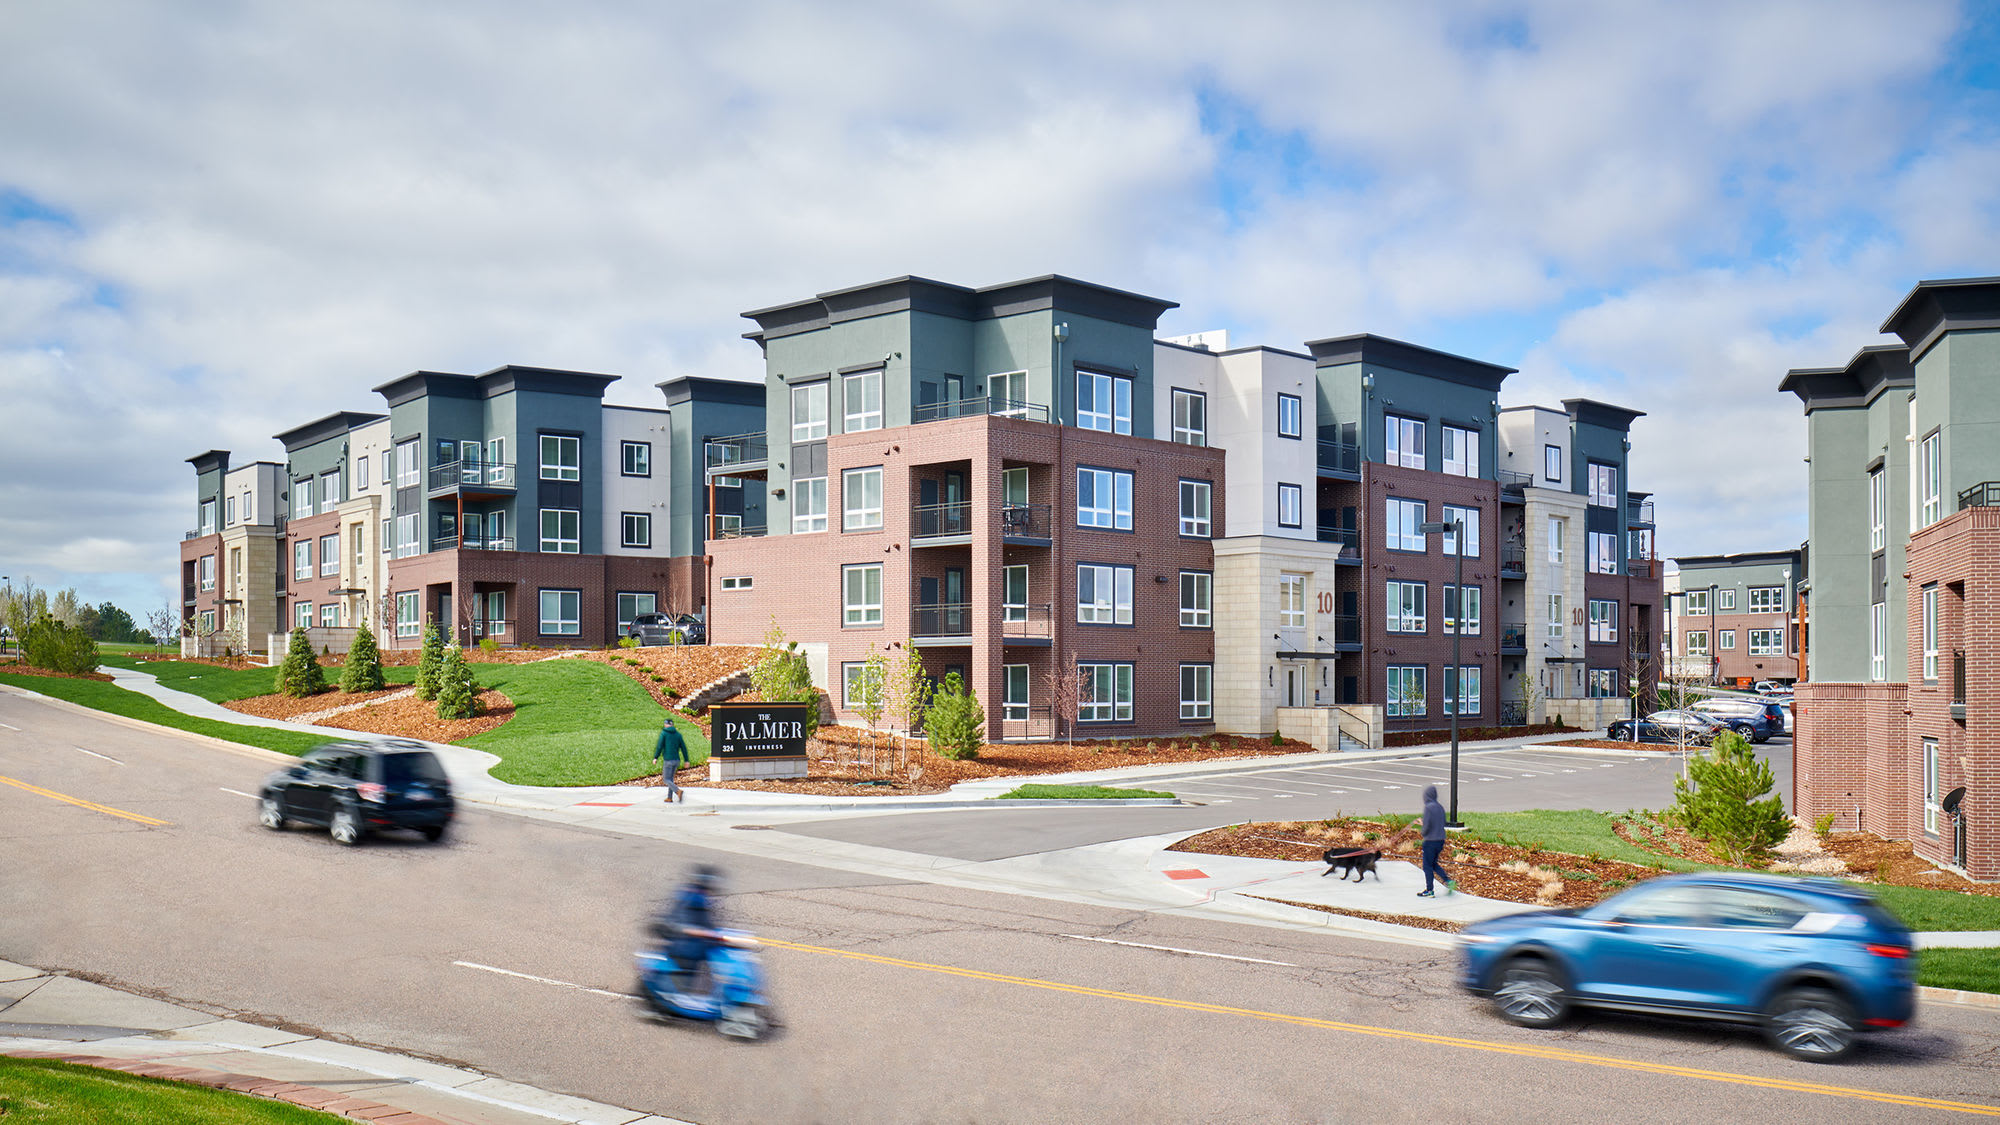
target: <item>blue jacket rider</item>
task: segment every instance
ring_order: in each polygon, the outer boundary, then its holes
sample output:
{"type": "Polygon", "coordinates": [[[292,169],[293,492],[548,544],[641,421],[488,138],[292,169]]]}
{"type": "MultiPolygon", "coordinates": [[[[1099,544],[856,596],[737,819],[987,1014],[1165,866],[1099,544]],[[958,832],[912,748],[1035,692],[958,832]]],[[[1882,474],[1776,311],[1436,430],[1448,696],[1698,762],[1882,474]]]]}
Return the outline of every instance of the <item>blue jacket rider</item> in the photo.
{"type": "Polygon", "coordinates": [[[667,940],[666,955],[676,963],[676,987],[684,991],[696,972],[706,961],[710,950],[719,944],[712,897],[720,882],[719,872],[709,866],[699,866],[693,870],[664,915],[655,924],[655,933],[667,940]]]}

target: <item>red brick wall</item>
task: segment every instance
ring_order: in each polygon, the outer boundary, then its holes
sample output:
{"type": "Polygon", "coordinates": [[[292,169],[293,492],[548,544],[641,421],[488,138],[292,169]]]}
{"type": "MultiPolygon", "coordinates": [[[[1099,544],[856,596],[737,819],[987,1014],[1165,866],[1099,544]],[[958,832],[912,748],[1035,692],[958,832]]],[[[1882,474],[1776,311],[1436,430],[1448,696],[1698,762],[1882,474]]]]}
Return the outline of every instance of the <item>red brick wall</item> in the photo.
{"type": "MultiPolygon", "coordinates": [[[[462,641],[472,639],[464,629],[472,594],[504,589],[513,633],[500,639],[507,643],[552,647],[599,647],[616,643],[617,593],[654,593],[658,604],[671,610],[676,559],[637,556],[571,555],[463,549],[427,553],[390,561],[388,583],[389,593],[423,592],[424,614],[436,615],[441,593],[450,593],[462,641]],[[575,636],[541,635],[539,593],[544,588],[580,590],[580,632],[575,636]]],[[[419,639],[397,637],[377,623],[383,646],[414,647],[419,639]]]]}
{"type": "MultiPolygon", "coordinates": [[[[348,599],[333,595],[332,590],[345,586],[339,568],[340,554],[352,550],[345,534],[342,519],[338,512],[328,512],[287,521],[279,558],[281,602],[280,626],[287,631],[296,624],[295,605],[302,600],[314,604],[311,626],[319,625],[318,605],[328,603],[341,604],[344,612],[348,599]],[[339,535],[340,546],[336,554],[334,573],[321,577],[322,561],[319,539],[328,535],[339,535]],[[311,542],[311,576],[303,580],[295,577],[294,564],[295,543],[311,542]]],[[[342,617],[341,626],[356,624],[342,617]]]]}
{"type": "Polygon", "coordinates": [[[1924,832],[1922,739],[1938,740],[1938,798],[1960,785],[1968,788],[1963,807],[1968,816],[1967,869],[1977,878],[2000,879],[2000,743],[1993,720],[2000,711],[2000,575],[2000,508],[1974,508],[1956,513],[1912,535],[1907,554],[1909,706],[1908,758],[1895,795],[1905,812],[1906,833],[1919,855],[1947,865],[1954,857],[1954,819],[1940,812],[1935,835],[1924,832]],[[1923,680],[1923,588],[1933,583],[1939,590],[1938,676],[1933,683],[1923,680]],[[1964,721],[1952,718],[1953,652],[1964,651],[1967,667],[1964,721]]]}
{"type": "Polygon", "coordinates": [[[1910,821],[1905,791],[1909,754],[1905,708],[1908,688],[1904,683],[1800,683],[1794,708],[1794,813],[1813,819],[1832,811],[1836,830],[1862,829],[1893,838],[1902,838],[1910,821]]]}

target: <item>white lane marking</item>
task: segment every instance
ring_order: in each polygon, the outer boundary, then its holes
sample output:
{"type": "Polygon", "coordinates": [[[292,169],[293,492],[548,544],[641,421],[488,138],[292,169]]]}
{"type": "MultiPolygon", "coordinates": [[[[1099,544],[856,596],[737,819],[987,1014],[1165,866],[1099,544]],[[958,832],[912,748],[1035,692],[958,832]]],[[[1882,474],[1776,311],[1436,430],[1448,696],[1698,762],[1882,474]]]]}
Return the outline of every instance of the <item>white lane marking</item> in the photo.
{"type": "Polygon", "coordinates": [[[224,792],[252,799],[258,799],[255,795],[225,787],[218,787],[224,792]]]}
{"type": "Polygon", "coordinates": [[[0,727],[3,727],[8,730],[19,732],[22,728],[15,727],[5,723],[0,723],[0,727]]]}
{"type": "Polygon", "coordinates": [[[629,998],[628,994],[619,993],[573,983],[465,961],[453,961],[454,966],[470,968],[542,983],[575,989],[589,993],[622,999],[629,998]]]}
{"type": "Polygon", "coordinates": [[[1299,967],[1295,964],[1279,961],[1183,949],[1083,935],[1059,935],[1064,937],[1080,940],[1187,955],[1285,967],[1299,967]]]}
{"type": "Polygon", "coordinates": [[[123,765],[122,761],[97,752],[80,747],[72,747],[79,752],[116,764],[123,765]]]}

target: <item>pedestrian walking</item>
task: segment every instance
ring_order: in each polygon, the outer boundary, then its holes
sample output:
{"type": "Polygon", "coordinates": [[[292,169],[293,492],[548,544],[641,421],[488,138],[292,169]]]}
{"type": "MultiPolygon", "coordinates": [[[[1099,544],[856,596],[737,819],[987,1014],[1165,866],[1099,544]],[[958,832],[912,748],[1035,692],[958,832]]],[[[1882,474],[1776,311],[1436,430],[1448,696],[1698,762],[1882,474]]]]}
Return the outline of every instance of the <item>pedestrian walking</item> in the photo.
{"type": "Polygon", "coordinates": [[[685,799],[677,783],[676,770],[689,763],[689,752],[684,740],[670,716],[664,722],[653,756],[660,762],[663,786],[667,789],[665,801],[669,803],[685,799]]]}
{"type": "Polygon", "coordinates": [[[1425,880],[1425,889],[1419,893],[1419,897],[1434,897],[1434,879],[1444,884],[1447,895],[1455,893],[1456,885],[1439,861],[1447,839],[1445,811],[1438,800],[1436,785],[1431,785],[1424,788],[1421,821],[1422,868],[1425,880]]]}

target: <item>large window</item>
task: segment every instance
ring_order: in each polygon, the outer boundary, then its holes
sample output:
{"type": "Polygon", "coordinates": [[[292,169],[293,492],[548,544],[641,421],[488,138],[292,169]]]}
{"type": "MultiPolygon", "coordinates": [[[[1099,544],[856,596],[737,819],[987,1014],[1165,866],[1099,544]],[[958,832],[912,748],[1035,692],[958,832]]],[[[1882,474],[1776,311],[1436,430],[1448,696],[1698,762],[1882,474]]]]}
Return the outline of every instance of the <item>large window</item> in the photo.
{"type": "Polygon", "coordinates": [[[1941,810],[1939,796],[1940,787],[1938,761],[1939,741],[1934,738],[1924,738],[1921,742],[1923,782],[1924,832],[1933,835],[1937,834],[1941,810]]]}
{"type": "Polygon", "coordinates": [[[650,457],[651,447],[650,442],[621,441],[621,475],[631,477],[648,477],[652,476],[650,457]]]}
{"type": "Polygon", "coordinates": [[[1079,467],[1078,472],[1077,526],[1123,530],[1131,530],[1133,526],[1133,476],[1131,472],[1079,467]]]}
{"type": "Polygon", "coordinates": [[[1078,720],[1082,722],[1105,722],[1130,721],[1133,717],[1133,665],[1129,663],[1078,663],[1079,687],[1078,720]]]}
{"type": "Polygon", "coordinates": [[[1544,483],[1561,483],[1563,479],[1563,451],[1559,445],[1545,445],[1544,483]]]}
{"type": "Polygon", "coordinates": [[[1207,571],[1179,571],[1180,607],[1180,625],[1185,628],[1210,628],[1212,624],[1212,574],[1207,571]]]}
{"type": "Polygon", "coordinates": [[[1207,538],[1211,533],[1211,508],[1212,486],[1209,481],[1183,480],[1179,482],[1179,532],[1184,537],[1207,538]]]}
{"type": "Polygon", "coordinates": [[[1939,612],[1938,587],[1933,584],[1922,587],[1922,665],[1923,679],[1927,682],[1936,682],[1939,677],[1939,612]]]}
{"type": "Polygon", "coordinates": [[[1617,669],[1590,669],[1588,673],[1587,698],[1611,698],[1617,696],[1617,669]]]}
{"type": "Polygon", "coordinates": [[[1482,670],[1480,666],[1461,666],[1454,671],[1449,665],[1445,669],[1445,685],[1444,714],[1474,715],[1480,712],[1481,704],[1482,670]]]}
{"type": "Polygon", "coordinates": [[[199,533],[204,536],[214,534],[216,530],[215,500],[201,500],[199,507],[199,533]]]}
{"type": "Polygon", "coordinates": [[[1420,469],[1425,468],[1424,431],[1425,423],[1420,420],[1392,415],[1385,415],[1385,464],[1420,469]]]}
{"type": "Polygon", "coordinates": [[[1462,635],[1476,635],[1480,632],[1482,609],[1482,587],[1470,584],[1462,588],[1448,584],[1442,586],[1443,596],[1443,630],[1449,635],[1455,628],[1462,635]],[[1461,598],[1464,604],[1462,614],[1460,608],[1461,598]]]}
{"type": "Polygon", "coordinates": [[[794,479],[792,489],[793,533],[819,532],[827,530],[827,481],[825,477],[794,479]]]}
{"type": "Polygon", "coordinates": [[[1299,439],[1302,433],[1302,396],[1281,393],[1276,396],[1277,400],[1277,414],[1276,419],[1278,436],[1286,438],[1299,439]]]}
{"type": "Polygon", "coordinates": [[[1026,622],[1029,618],[1028,594],[1029,578],[1029,566],[1016,564],[1003,567],[1002,575],[1002,621],[1010,623],[1026,622]]]}
{"type": "Polygon", "coordinates": [[[1129,377],[1079,370],[1076,372],[1077,388],[1076,424],[1079,428],[1130,435],[1132,419],[1132,381],[1129,377]]]}
{"type": "Polygon", "coordinates": [[[335,511],[342,500],[341,475],[338,469],[323,473],[320,478],[320,495],[319,510],[322,514],[335,511]]]}
{"type": "Polygon", "coordinates": [[[791,439],[795,444],[824,439],[828,436],[828,398],[829,384],[824,380],[791,387],[791,439]]]}
{"type": "Polygon", "coordinates": [[[1717,650],[1723,652],[1733,651],[1736,647],[1735,643],[1736,631],[1732,629],[1721,629],[1715,631],[1716,645],[1717,650]]]}
{"type": "Polygon", "coordinates": [[[881,369],[845,375],[842,381],[843,411],[843,432],[869,431],[883,428],[883,373],[881,369]]]}
{"type": "Polygon", "coordinates": [[[1686,633],[1686,655],[1690,657],[1706,657],[1710,656],[1709,639],[1709,633],[1705,630],[1691,630],[1686,633]]]}
{"type": "Polygon", "coordinates": [[[1619,507],[1617,483],[1617,466],[1596,462],[1591,462],[1587,465],[1589,476],[1589,502],[1591,506],[1602,507],[1619,507]]]}
{"type": "Polygon", "coordinates": [[[366,455],[357,455],[354,461],[355,468],[354,477],[355,486],[357,491],[367,491],[370,487],[370,458],[366,455]]]}
{"type": "Polygon", "coordinates": [[[313,574],[312,559],[312,541],[304,539],[294,542],[293,578],[302,582],[311,578],[313,574]]]}
{"type": "MultiPolygon", "coordinates": [[[[1766,656],[1783,655],[1783,629],[1750,629],[1748,633],[1749,654],[1753,656],[1766,656]]],[[[1934,667],[1930,667],[1930,671],[1935,672],[1934,667]]]]}
{"type": "Polygon", "coordinates": [[[559,481],[578,481],[580,477],[580,439],[573,436],[551,435],[540,435],[540,479],[559,481]]]}
{"type": "Polygon", "coordinates": [[[1029,718],[1030,700],[1031,667],[1024,664],[1003,665],[1003,721],[1024,722],[1029,718]]]}
{"type": "Polygon", "coordinates": [[[1424,665],[1388,665],[1387,670],[1386,712],[1389,717],[1406,717],[1421,716],[1427,713],[1426,689],[1427,669],[1424,665]]]}
{"type": "Polygon", "coordinates": [[[568,509],[540,509],[540,552],[545,553],[580,553],[580,511],[568,509]]]}
{"type": "Polygon", "coordinates": [[[400,592],[395,595],[396,614],[395,635],[399,638],[413,638],[421,635],[420,603],[420,594],[416,592],[400,592]]]}
{"type": "Polygon", "coordinates": [[[1479,477],[1480,468],[1479,431],[1444,424],[1441,428],[1442,454],[1442,471],[1447,474],[1465,477],[1479,477]]]}
{"type": "Polygon", "coordinates": [[[850,531],[881,528],[883,524],[883,469],[879,467],[844,470],[843,475],[843,531],[850,531]]]}
{"type": "Polygon", "coordinates": [[[413,556],[420,553],[421,545],[419,538],[419,514],[412,513],[395,517],[395,557],[400,558],[413,556]]]}
{"type": "Polygon", "coordinates": [[[1418,528],[1425,520],[1425,502],[1390,497],[1385,500],[1385,537],[1387,549],[1420,552],[1426,550],[1425,537],[1418,528]]]}
{"type": "Polygon", "coordinates": [[[201,591],[205,592],[214,591],[216,583],[216,556],[211,554],[199,557],[198,566],[198,582],[201,591]]]}
{"type": "Polygon", "coordinates": [[[1547,596],[1547,612],[1546,635],[1550,638],[1560,638],[1564,636],[1564,608],[1562,595],[1552,594],[1547,596]]]}
{"type": "Polygon", "coordinates": [[[1077,567],[1077,585],[1078,595],[1077,620],[1079,624],[1105,624],[1128,625],[1133,623],[1133,568],[1129,566],[1112,566],[1080,563],[1077,567]]]}
{"type": "Polygon", "coordinates": [[[1591,573],[1604,574],[1618,574],[1618,562],[1617,537],[1616,533],[1594,532],[1587,532],[1588,543],[1587,568],[1591,573]]]}
{"type": "Polygon", "coordinates": [[[1172,392],[1172,443],[1196,446],[1206,446],[1206,397],[1204,393],[1188,391],[1176,388],[1172,392]]]}
{"type": "Polygon", "coordinates": [[[647,513],[623,512],[621,516],[621,546],[625,548],[649,549],[652,545],[651,530],[651,515],[647,513]]]}
{"type": "Polygon", "coordinates": [[[1548,520],[1548,562],[1555,564],[1562,564],[1564,557],[1566,521],[1562,518],[1551,516],[1548,520]]]}
{"type": "Polygon", "coordinates": [[[1784,586],[1769,586],[1767,587],[1749,587],[1747,595],[1747,608],[1749,613],[1784,613],[1784,586]]]}
{"type": "Polygon", "coordinates": [[[1875,603],[1871,605],[1870,622],[1870,680],[1883,682],[1887,678],[1886,655],[1887,633],[1887,603],[1875,603]]]}
{"type": "MultiPolygon", "coordinates": [[[[224,527],[233,527],[237,521],[236,506],[236,498],[232,496],[225,499],[224,527]]],[[[213,501],[205,501],[204,505],[207,512],[207,519],[212,528],[213,501]]]]}
{"type": "Polygon", "coordinates": [[[1688,591],[1684,593],[1684,611],[1687,616],[1709,616],[1709,592],[1705,589],[1688,591]]]}
{"type": "Polygon", "coordinates": [[[421,482],[422,468],[419,440],[411,439],[397,444],[395,448],[395,484],[397,488],[415,487],[421,482]]]}
{"type": "MultiPolygon", "coordinates": [[[[313,478],[307,477],[293,481],[291,488],[291,515],[293,519],[303,519],[314,514],[313,496],[314,488],[313,478]]],[[[213,518],[212,511],[208,517],[211,530],[213,518]]]]}
{"type": "Polygon", "coordinates": [[[1422,633],[1426,631],[1426,604],[1427,586],[1421,582],[1391,580],[1386,583],[1385,605],[1387,610],[1386,630],[1392,633],[1422,633]]]}
{"type": "Polygon", "coordinates": [[[653,593],[629,592],[619,592],[616,596],[616,619],[619,632],[624,633],[639,615],[657,613],[657,595],[653,593]]]}
{"type": "Polygon", "coordinates": [[[874,626],[883,624],[882,587],[883,566],[877,563],[843,566],[843,626],[874,626]]]}
{"type": "Polygon", "coordinates": [[[320,537],[318,542],[319,560],[319,574],[323,577],[337,575],[340,569],[340,553],[338,532],[320,537]]]}
{"type": "Polygon", "coordinates": [[[544,589],[539,591],[539,630],[542,635],[557,636],[571,636],[580,634],[581,602],[581,590],[544,589]]]}
{"type": "Polygon", "coordinates": [[[881,701],[881,677],[873,672],[866,662],[848,662],[842,664],[842,709],[853,712],[862,711],[867,705],[872,688],[876,703],[881,701]]]}
{"type": "Polygon", "coordinates": [[[1299,574],[1281,574],[1278,580],[1279,623],[1282,628],[1304,629],[1306,616],[1305,608],[1306,600],[1305,592],[1306,576],[1299,574]]]}
{"type": "Polygon", "coordinates": [[[311,628],[313,624],[312,616],[313,610],[313,603],[309,600],[301,600],[294,603],[294,626],[298,628],[311,628]]]}
{"type": "MultiPolygon", "coordinates": [[[[1441,522],[1447,524],[1462,523],[1465,540],[1463,554],[1467,557],[1477,557],[1480,552],[1480,509],[1445,505],[1442,509],[1441,522]]],[[[1445,554],[1456,554],[1461,553],[1453,532],[1445,532],[1441,538],[1441,551],[1445,554]]]]}
{"type": "Polygon", "coordinates": [[[1877,468],[1869,473],[1870,551],[1883,550],[1886,543],[1886,481],[1883,469],[1877,468]]]}
{"type": "Polygon", "coordinates": [[[1204,720],[1212,717],[1212,666],[1208,664],[1182,664],[1180,668],[1180,719],[1185,720],[1204,720]]]}
{"type": "Polygon", "coordinates": [[[1277,521],[1280,527],[1297,528],[1302,525],[1302,489],[1300,485],[1280,482],[1277,486],[1277,521]]]}
{"type": "Polygon", "coordinates": [[[335,628],[339,626],[340,607],[338,603],[323,603],[318,607],[319,623],[323,628],[335,628]]]}
{"type": "Polygon", "coordinates": [[[1941,518],[1941,434],[1934,431],[1922,440],[1920,481],[1922,500],[1922,515],[1921,526],[1927,526],[1941,518]]]}
{"type": "Polygon", "coordinates": [[[1618,639],[1619,602],[1612,600],[1590,599],[1588,603],[1588,641],[1596,643],[1611,643],[1618,639]]]}

